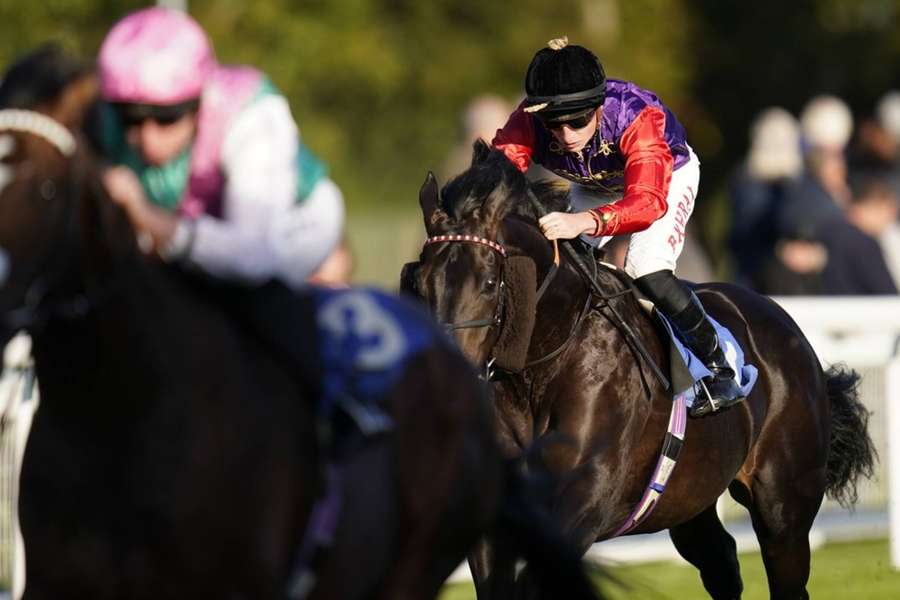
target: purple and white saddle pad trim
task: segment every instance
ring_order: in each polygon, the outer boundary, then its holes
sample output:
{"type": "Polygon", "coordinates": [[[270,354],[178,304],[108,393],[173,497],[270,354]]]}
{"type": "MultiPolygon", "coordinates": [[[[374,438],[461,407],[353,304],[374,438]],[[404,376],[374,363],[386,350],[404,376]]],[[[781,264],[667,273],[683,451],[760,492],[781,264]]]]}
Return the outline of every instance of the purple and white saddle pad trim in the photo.
{"type": "MultiPolygon", "coordinates": [[[[712,374],[703,362],[687,349],[674,333],[672,326],[659,311],[653,310],[656,316],[665,327],[670,339],[670,372],[673,390],[675,394],[667,430],[659,457],[651,479],[640,500],[624,522],[608,539],[623,535],[634,529],[652,513],[674,470],[683,445],[687,419],[687,408],[691,406],[699,393],[707,393],[700,380],[712,374]]],[[[731,332],[709,316],[715,328],[727,360],[736,374],[736,379],[744,395],[749,394],[758,376],[757,367],[745,363],[743,352],[731,332]]]]}

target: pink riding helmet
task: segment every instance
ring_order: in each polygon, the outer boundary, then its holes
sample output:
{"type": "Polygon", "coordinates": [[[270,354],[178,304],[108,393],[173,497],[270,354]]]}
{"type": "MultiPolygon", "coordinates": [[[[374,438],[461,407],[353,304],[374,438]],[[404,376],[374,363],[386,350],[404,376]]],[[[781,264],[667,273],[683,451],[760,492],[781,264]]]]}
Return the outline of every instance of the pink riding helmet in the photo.
{"type": "Polygon", "coordinates": [[[129,14],[113,26],[102,44],[98,60],[102,95],[107,101],[162,105],[176,104],[197,98],[201,95],[205,83],[217,64],[213,49],[205,33],[198,23],[183,12],[160,7],[152,7],[129,14]]]}

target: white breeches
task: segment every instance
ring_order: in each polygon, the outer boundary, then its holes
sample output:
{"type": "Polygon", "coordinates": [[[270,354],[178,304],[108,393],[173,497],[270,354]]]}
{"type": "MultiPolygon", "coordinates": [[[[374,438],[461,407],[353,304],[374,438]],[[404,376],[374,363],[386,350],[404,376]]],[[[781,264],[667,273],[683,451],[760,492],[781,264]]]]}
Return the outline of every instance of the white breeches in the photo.
{"type": "MultiPolygon", "coordinates": [[[[625,270],[631,277],[636,278],[661,270],[675,270],[677,260],[684,246],[686,225],[693,211],[699,184],[700,162],[692,150],[689,161],[673,172],[667,198],[667,212],[645,230],[631,234],[625,262],[625,270]]],[[[621,198],[602,195],[590,188],[573,184],[571,190],[572,210],[578,212],[613,202],[621,198]]],[[[611,240],[611,236],[594,238],[585,235],[581,238],[592,246],[601,247],[611,240]]]]}

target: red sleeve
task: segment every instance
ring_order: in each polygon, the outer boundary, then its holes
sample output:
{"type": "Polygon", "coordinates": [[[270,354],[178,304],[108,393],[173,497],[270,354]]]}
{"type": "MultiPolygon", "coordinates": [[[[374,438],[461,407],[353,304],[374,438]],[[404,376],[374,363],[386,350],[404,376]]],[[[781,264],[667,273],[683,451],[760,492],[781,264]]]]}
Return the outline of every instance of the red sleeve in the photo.
{"type": "Polygon", "coordinates": [[[528,170],[533,151],[535,135],[531,116],[524,112],[522,103],[512,114],[503,128],[498,130],[492,142],[493,146],[503,152],[507,157],[520,171],[524,172],[528,170]]]}
{"type": "Polygon", "coordinates": [[[624,132],[619,142],[620,149],[625,158],[625,186],[623,199],[590,212],[608,222],[599,235],[625,234],[644,230],[666,213],[668,192],[673,170],[673,158],[665,136],[665,113],[661,109],[648,106],[642,110],[624,132]]]}

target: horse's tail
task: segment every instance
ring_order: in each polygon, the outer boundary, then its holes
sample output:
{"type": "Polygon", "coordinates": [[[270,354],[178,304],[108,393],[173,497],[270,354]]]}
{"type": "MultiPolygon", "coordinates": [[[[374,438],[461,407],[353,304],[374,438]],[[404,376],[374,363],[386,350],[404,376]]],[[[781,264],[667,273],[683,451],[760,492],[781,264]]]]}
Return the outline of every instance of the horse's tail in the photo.
{"type": "Polygon", "coordinates": [[[540,588],[541,597],[594,600],[600,597],[589,578],[577,548],[562,533],[559,527],[536,499],[534,475],[523,472],[520,460],[507,460],[505,468],[505,488],[496,523],[496,533],[509,542],[517,554],[527,562],[534,583],[540,588]]]}
{"type": "Polygon", "coordinates": [[[831,404],[831,430],[826,479],[826,494],[846,508],[852,507],[858,500],[857,486],[860,476],[872,478],[877,454],[867,429],[870,413],[858,399],[858,386],[861,378],[857,372],[842,365],[836,365],[829,368],[826,374],[827,394],[831,404]]]}

